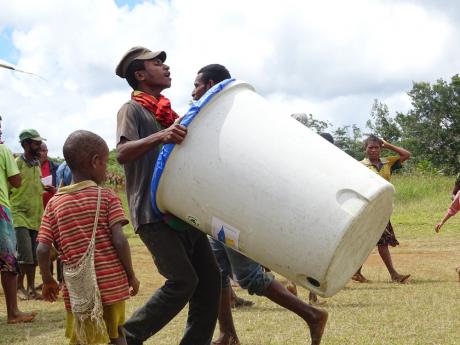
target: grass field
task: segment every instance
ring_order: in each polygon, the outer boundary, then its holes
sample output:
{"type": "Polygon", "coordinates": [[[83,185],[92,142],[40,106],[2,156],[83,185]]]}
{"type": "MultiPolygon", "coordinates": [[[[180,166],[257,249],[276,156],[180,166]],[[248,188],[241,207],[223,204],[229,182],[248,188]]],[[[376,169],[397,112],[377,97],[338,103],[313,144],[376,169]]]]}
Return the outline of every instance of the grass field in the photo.
{"type": "MultiPolygon", "coordinates": [[[[373,282],[369,284],[350,283],[341,292],[329,299],[324,307],[330,314],[322,344],[329,345],[385,345],[460,345],[460,286],[454,268],[460,264],[460,216],[450,219],[440,234],[435,234],[434,225],[442,216],[450,203],[449,195],[453,182],[452,178],[427,176],[395,176],[393,182],[397,190],[397,194],[392,222],[401,245],[391,250],[396,268],[402,273],[412,273],[410,283],[403,285],[394,285],[375,250],[364,264],[363,273],[373,282]]],[[[295,315],[261,297],[247,295],[245,291],[237,288],[237,294],[255,302],[255,306],[234,310],[234,316],[237,329],[242,345],[309,344],[309,336],[305,324],[295,315]]],[[[33,301],[20,302],[20,307],[25,310],[37,310],[39,314],[34,324],[6,325],[5,306],[1,295],[0,316],[0,344],[16,345],[31,344],[67,344],[64,334],[64,314],[62,300],[53,304],[33,301]]],[[[136,271],[141,281],[141,289],[139,295],[129,301],[127,312],[128,317],[164,281],[157,272],[148,253],[137,237],[131,236],[130,241],[136,271]]],[[[179,343],[185,322],[186,309],[165,328],[145,344],[170,345],[179,343]]],[[[300,297],[307,301],[308,291],[300,289],[300,297]]]]}

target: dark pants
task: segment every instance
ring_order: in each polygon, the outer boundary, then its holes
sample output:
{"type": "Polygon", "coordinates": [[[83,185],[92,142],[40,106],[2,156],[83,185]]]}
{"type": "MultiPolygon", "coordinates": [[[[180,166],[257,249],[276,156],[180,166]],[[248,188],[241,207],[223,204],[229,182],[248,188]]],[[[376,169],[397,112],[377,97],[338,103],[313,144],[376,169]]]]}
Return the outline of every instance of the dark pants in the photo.
{"type": "Polygon", "coordinates": [[[170,228],[164,222],[142,225],[138,231],[140,237],[152,255],[159,272],[166,278],[165,284],[155,292],[145,304],[133,314],[124,326],[128,345],[139,345],[160,330],[182,310],[185,305],[189,302],[189,309],[186,328],[180,345],[210,345],[217,318],[220,295],[220,273],[206,235],[196,229],[192,228],[179,232],[170,228]]]}

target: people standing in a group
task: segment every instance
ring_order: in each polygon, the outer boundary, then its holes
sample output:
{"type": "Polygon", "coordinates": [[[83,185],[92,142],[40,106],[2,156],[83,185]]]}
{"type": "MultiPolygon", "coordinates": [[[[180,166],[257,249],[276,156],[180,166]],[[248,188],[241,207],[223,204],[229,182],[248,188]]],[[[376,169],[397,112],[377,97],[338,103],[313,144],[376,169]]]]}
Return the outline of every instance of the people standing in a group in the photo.
{"type": "Polygon", "coordinates": [[[116,141],[117,159],[124,167],[127,198],[134,229],[150,252],[159,271],[167,280],[140,309],[135,311],[124,327],[128,345],[141,344],[160,330],[180,312],[187,303],[189,304],[187,323],[180,345],[208,345],[211,341],[217,318],[220,292],[220,276],[216,262],[205,234],[190,226],[180,229],[174,229],[166,222],[154,214],[151,203],[150,186],[154,166],[161,146],[166,143],[181,144],[186,137],[187,128],[175,122],[178,116],[172,109],[170,101],[160,93],[171,86],[170,68],[165,63],[166,53],[162,51],[153,52],[143,47],[134,47],[123,56],[116,69],[116,75],[125,79],[132,88],[131,100],[124,104],[118,112],[116,141]]]}
{"type": "Polygon", "coordinates": [[[122,227],[128,223],[119,198],[111,189],[98,187],[105,179],[109,149],[101,137],[89,131],[79,130],[70,134],[63,146],[64,156],[74,176],[74,184],[61,188],[49,202],[42,219],[38,239],[39,243],[37,251],[43,283],[43,297],[49,301],[55,301],[59,292],[59,288],[50,271],[50,252],[52,245],[56,244],[62,262],[70,267],[77,265],[84,275],[75,281],[66,277],[63,292],[65,305],[67,312],[66,337],[70,338],[70,344],[126,344],[122,328],[125,317],[125,301],[132,295],[138,294],[139,284],[133,269],[129,244],[123,233],[122,227]],[[88,254],[94,261],[95,272],[91,268],[93,262],[84,261],[88,250],[93,254],[88,254]],[[81,310],[81,301],[89,304],[89,309],[81,310]],[[88,291],[95,292],[88,295],[88,291]]]}
{"type": "MultiPolygon", "coordinates": [[[[360,162],[388,181],[394,171],[401,168],[403,162],[410,158],[411,153],[405,149],[391,144],[382,139],[374,135],[371,135],[363,141],[366,158],[360,162]],[[395,152],[397,156],[380,157],[382,148],[395,152]]],[[[383,261],[390,275],[392,281],[398,283],[405,283],[411,274],[399,274],[394,267],[389,249],[389,246],[395,247],[399,244],[394,232],[391,222],[389,221],[380,239],[377,244],[379,254],[383,261]]],[[[351,279],[363,283],[370,281],[361,273],[361,266],[351,279]]]]}
{"type": "MultiPolygon", "coordinates": [[[[20,172],[10,150],[4,144],[0,144],[0,262],[1,280],[5,298],[7,314],[7,323],[11,324],[25,322],[31,322],[35,317],[35,313],[26,313],[19,310],[17,302],[17,277],[20,272],[20,270],[16,255],[16,236],[13,224],[13,219],[10,210],[9,189],[9,185],[18,189],[21,184],[21,179],[20,172]]],[[[1,128],[0,130],[0,141],[1,139],[1,128]]]]}
{"type": "MultiPolygon", "coordinates": [[[[231,291],[230,278],[232,273],[239,285],[250,293],[266,297],[277,304],[299,315],[307,324],[310,330],[311,340],[312,345],[320,344],[328,316],[326,311],[315,308],[299,299],[296,295],[290,292],[284,285],[277,281],[272,273],[266,271],[261,265],[236,251],[219,241],[209,237],[212,249],[220,268],[222,276],[222,289],[219,313],[219,327],[220,333],[217,339],[211,344],[216,345],[240,345],[233,320],[231,308],[231,291]]],[[[223,66],[219,64],[211,64],[200,69],[196,77],[192,94],[193,100],[198,100],[212,87],[223,80],[231,78],[229,71],[223,66]]]]}
{"type": "Polygon", "coordinates": [[[44,188],[41,179],[41,171],[39,161],[41,146],[43,139],[35,129],[27,129],[20,132],[19,139],[24,151],[20,156],[16,158],[16,162],[19,169],[22,181],[21,186],[11,188],[10,192],[11,208],[17,240],[18,260],[21,270],[18,281],[18,296],[22,299],[41,299],[41,295],[36,291],[35,280],[37,262],[36,253],[36,239],[43,211],[43,202],[42,195],[44,188]],[[27,277],[27,288],[24,287],[24,277],[27,277]]]}

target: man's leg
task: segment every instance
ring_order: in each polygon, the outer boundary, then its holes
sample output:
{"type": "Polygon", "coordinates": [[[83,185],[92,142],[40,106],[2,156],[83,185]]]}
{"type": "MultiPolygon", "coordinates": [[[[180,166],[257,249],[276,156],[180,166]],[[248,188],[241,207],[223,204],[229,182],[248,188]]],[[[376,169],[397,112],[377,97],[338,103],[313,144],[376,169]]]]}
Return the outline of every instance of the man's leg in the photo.
{"type": "Polygon", "coordinates": [[[186,331],[180,345],[206,345],[210,344],[218,316],[219,304],[221,292],[221,275],[206,235],[194,228],[187,231],[193,246],[192,260],[192,264],[198,277],[198,284],[189,303],[189,310],[186,331]]]}
{"type": "Polygon", "coordinates": [[[41,299],[41,295],[36,292],[34,284],[35,284],[36,258],[36,253],[34,256],[34,251],[36,248],[36,236],[37,232],[23,227],[17,227],[16,231],[18,258],[18,263],[19,263],[21,272],[18,278],[18,296],[22,299],[34,298],[41,299]],[[24,276],[27,276],[27,289],[24,288],[24,276]]]}
{"type": "Polygon", "coordinates": [[[304,302],[287,290],[287,288],[279,282],[275,280],[273,275],[264,271],[262,267],[257,263],[241,254],[227,247],[228,256],[238,282],[242,288],[247,288],[250,294],[262,295],[279,305],[297,314],[308,324],[312,341],[310,345],[319,345],[321,341],[322,336],[327,321],[328,315],[327,311],[317,309],[304,302]]]}
{"type": "Polygon", "coordinates": [[[142,225],[138,232],[141,239],[152,255],[158,270],[166,279],[164,285],[158,289],[142,307],[136,311],[126,322],[124,326],[127,342],[130,345],[138,345],[153,335],[161,329],[183,309],[192,296],[198,283],[198,278],[190,260],[189,255],[184,246],[183,234],[169,228],[166,224],[161,222],[153,224],[142,225]]]}
{"type": "Polygon", "coordinates": [[[43,295],[37,292],[35,285],[36,269],[38,265],[38,262],[36,254],[37,245],[38,245],[37,241],[38,231],[28,229],[29,233],[31,244],[32,264],[33,263],[29,269],[31,269],[26,273],[28,284],[28,288],[27,290],[30,297],[34,299],[41,300],[43,295]]]}
{"type": "Polygon", "coordinates": [[[230,275],[232,270],[224,245],[220,242],[209,237],[209,242],[221,273],[221,282],[222,286],[221,293],[218,318],[220,334],[216,340],[211,343],[214,345],[239,345],[239,342],[233,320],[231,307],[232,293],[233,291],[230,282],[230,275]]]}

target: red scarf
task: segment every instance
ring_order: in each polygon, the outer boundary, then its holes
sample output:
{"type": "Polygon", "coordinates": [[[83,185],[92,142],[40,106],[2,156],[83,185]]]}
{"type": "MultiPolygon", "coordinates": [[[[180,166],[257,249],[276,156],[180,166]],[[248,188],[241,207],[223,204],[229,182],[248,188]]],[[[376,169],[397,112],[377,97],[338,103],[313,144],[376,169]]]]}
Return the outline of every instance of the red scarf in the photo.
{"type": "Polygon", "coordinates": [[[154,115],[156,120],[164,127],[166,128],[172,125],[179,116],[172,110],[171,105],[169,99],[161,95],[157,98],[149,94],[139,91],[132,91],[131,99],[136,101],[148,110],[154,115]]]}

